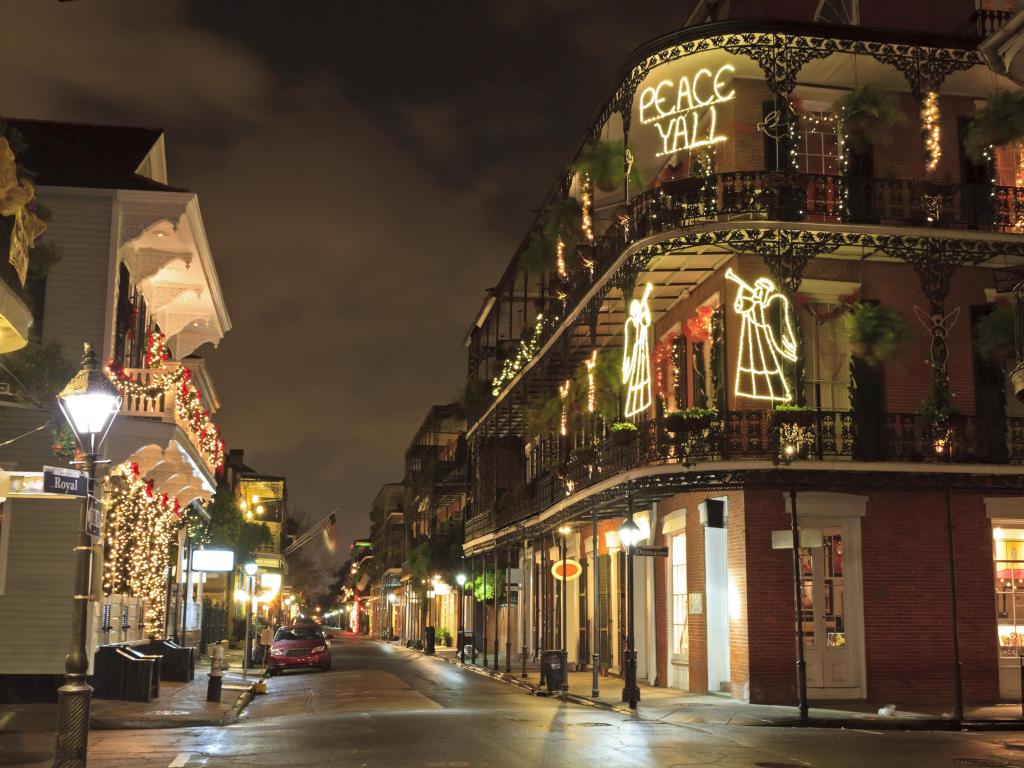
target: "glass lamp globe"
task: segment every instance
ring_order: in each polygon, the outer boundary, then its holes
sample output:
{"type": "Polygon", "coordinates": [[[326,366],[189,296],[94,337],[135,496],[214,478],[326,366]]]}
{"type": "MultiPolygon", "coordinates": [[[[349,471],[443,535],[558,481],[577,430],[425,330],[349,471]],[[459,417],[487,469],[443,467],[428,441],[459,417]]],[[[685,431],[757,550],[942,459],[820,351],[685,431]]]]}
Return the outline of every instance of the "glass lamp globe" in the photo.
{"type": "Polygon", "coordinates": [[[623,523],[618,532],[619,538],[622,544],[627,547],[633,547],[641,538],[641,531],[631,517],[623,523]]]}
{"type": "Polygon", "coordinates": [[[456,577],[457,584],[461,587],[465,585],[467,578],[464,573],[459,573],[456,577]]]}
{"type": "Polygon", "coordinates": [[[247,575],[254,576],[257,572],[258,568],[257,563],[251,562],[244,565],[244,569],[247,575]]]}
{"type": "Polygon", "coordinates": [[[96,356],[90,345],[86,343],[81,368],[57,396],[60,408],[76,436],[82,449],[89,453],[96,453],[120,408],[121,398],[119,390],[100,369],[96,356]]]}

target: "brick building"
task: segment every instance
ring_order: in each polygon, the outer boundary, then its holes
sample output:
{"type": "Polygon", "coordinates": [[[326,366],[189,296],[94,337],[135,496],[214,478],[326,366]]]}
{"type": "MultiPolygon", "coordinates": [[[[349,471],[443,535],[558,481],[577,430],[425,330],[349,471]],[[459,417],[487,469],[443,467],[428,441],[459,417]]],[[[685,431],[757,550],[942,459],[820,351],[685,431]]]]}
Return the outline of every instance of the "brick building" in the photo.
{"type": "Polygon", "coordinates": [[[1013,49],[998,36],[1012,14],[952,1],[940,15],[933,4],[735,2],[697,5],[686,27],[639,47],[630,58],[468,334],[470,392],[485,391],[468,429],[471,493],[464,545],[472,572],[498,567],[512,586],[496,596],[489,636],[532,655],[565,642],[570,664],[622,673],[628,621],[627,558],[617,531],[631,517],[650,552],[632,559],[637,675],[652,684],[728,694],[754,703],[793,703],[798,630],[802,635],[809,698],[949,705],[954,699],[954,626],[966,703],[1018,697],[1024,579],[1024,412],[1006,382],[1013,351],[1012,291],[1024,266],[1024,144],[987,142],[979,115],[995,90],[1019,90],[996,51],[1013,49]],[[565,583],[552,575],[562,540],[583,574],[565,583]],[[794,557],[792,526],[798,526],[801,545],[794,557]]]}

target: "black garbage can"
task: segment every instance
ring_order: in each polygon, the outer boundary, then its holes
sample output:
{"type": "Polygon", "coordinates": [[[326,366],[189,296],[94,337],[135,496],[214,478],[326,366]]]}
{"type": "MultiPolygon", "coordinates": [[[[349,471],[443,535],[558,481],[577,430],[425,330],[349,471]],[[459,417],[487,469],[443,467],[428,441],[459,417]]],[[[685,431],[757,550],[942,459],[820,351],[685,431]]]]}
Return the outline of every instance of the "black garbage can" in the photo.
{"type": "Polygon", "coordinates": [[[460,633],[459,647],[460,653],[460,660],[468,664],[475,664],[477,652],[475,646],[475,636],[473,631],[465,630],[460,633]]]}
{"type": "Polygon", "coordinates": [[[548,693],[561,692],[563,683],[566,679],[567,667],[564,650],[544,650],[541,654],[541,683],[546,684],[548,693]]]}
{"type": "Polygon", "coordinates": [[[432,656],[435,652],[435,629],[432,625],[425,628],[425,653],[432,656]]]}

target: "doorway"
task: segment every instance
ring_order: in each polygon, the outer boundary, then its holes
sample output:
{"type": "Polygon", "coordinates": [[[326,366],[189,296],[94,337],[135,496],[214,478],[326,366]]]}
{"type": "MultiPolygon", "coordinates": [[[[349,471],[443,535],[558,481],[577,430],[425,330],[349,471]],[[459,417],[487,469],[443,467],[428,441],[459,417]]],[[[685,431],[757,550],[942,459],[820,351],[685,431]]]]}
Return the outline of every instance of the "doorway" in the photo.
{"type": "Polygon", "coordinates": [[[860,569],[859,518],[841,520],[833,519],[801,519],[801,527],[820,529],[822,542],[820,546],[801,549],[800,563],[801,577],[801,618],[803,629],[808,691],[810,696],[818,698],[854,698],[863,696],[863,653],[862,594],[860,569]]]}

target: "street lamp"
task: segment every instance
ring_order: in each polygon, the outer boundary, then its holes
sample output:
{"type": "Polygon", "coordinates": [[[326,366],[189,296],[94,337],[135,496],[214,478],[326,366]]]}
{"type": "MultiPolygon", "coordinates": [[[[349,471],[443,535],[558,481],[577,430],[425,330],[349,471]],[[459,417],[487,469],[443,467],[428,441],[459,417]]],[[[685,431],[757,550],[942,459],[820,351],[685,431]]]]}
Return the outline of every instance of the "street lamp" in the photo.
{"type": "Polygon", "coordinates": [[[630,709],[636,709],[639,698],[639,691],[636,678],[637,670],[637,663],[634,634],[634,571],[633,566],[634,546],[643,536],[633,519],[632,498],[630,494],[628,502],[628,517],[618,531],[620,542],[626,547],[627,589],[627,630],[625,660],[625,682],[622,694],[622,702],[628,702],[630,709]]]}
{"type": "Polygon", "coordinates": [[[246,674],[250,661],[251,626],[252,620],[252,596],[254,592],[254,579],[258,571],[258,565],[254,562],[249,562],[244,565],[244,570],[247,575],[246,590],[245,638],[244,642],[243,663],[243,676],[246,674]]]}
{"type": "Polygon", "coordinates": [[[389,605],[388,614],[388,638],[389,642],[394,636],[394,607],[398,601],[398,596],[393,592],[388,592],[387,599],[389,605]]]}
{"type": "Polygon", "coordinates": [[[572,532],[572,527],[564,525],[557,528],[560,535],[560,552],[562,564],[561,571],[562,578],[560,583],[561,601],[560,638],[562,669],[562,683],[561,688],[564,693],[569,690],[568,681],[566,624],[567,606],[567,588],[568,582],[566,568],[566,536],[572,532]]]}
{"type": "Polygon", "coordinates": [[[457,622],[457,637],[460,659],[463,664],[465,663],[464,620],[463,621],[464,603],[464,589],[467,579],[466,574],[461,572],[456,575],[455,579],[459,589],[459,598],[457,622]]]}
{"type": "Polygon", "coordinates": [[[91,592],[90,576],[93,544],[89,526],[95,468],[99,448],[120,408],[121,400],[120,392],[100,369],[97,358],[90,345],[85,344],[81,368],[57,397],[59,406],[74,433],[84,455],[83,466],[87,492],[81,509],[78,544],[75,548],[75,574],[71,636],[68,655],[65,660],[65,683],[59,690],[59,706],[54,765],[63,768],[83,768],[86,764],[92,688],[87,683],[88,663],[86,644],[87,617],[91,592]]]}

